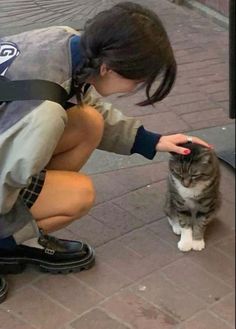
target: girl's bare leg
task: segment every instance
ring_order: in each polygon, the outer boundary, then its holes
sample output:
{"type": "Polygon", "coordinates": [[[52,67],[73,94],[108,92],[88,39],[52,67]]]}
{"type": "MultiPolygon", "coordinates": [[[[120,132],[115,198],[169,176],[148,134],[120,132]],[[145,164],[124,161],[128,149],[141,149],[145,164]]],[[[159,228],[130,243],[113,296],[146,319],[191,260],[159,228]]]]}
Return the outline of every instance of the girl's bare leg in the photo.
{"type": "Polygon", "coordinates": [[[93,185],[90,178],[78,172],[86,162],[93,151],[99,145],[103,132],[103,118],[96,110],[91,107],[87,106],[83,108],[74,107],[68,110],[68,123],[63,135],[56,149],[52,158],[47,167],[47,172],[45,182],[41,192],[38,198],[31,209],[33,217],[37,220],[38,226],[46,232],[51,232],[62,228],[70,224],[73,220],[77,219],[86,214],[93,205],[95,197],[95,193],[93,185]]]}

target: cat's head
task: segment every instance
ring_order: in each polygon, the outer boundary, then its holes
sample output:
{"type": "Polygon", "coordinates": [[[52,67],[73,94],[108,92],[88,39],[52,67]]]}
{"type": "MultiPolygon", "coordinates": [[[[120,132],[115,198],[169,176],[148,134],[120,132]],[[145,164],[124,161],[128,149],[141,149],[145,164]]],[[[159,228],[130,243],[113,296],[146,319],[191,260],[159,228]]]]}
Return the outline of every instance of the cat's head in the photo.
{"type": "Polygon", "coordinates": [[[174,153],[171,153],[171,157],[169,161],[169,167],[171,175],[181,182],[182,185],[188,188],[192,188],[198,184],[198,182],[206,181],[212,178],[215,174],[219,174],[218,160],[213,150],[202,146],[198,144],[190,143],[186,143],[179,146],[185,147],[191,150],[191,153],[188,155],[182,155],[174,153]]]}

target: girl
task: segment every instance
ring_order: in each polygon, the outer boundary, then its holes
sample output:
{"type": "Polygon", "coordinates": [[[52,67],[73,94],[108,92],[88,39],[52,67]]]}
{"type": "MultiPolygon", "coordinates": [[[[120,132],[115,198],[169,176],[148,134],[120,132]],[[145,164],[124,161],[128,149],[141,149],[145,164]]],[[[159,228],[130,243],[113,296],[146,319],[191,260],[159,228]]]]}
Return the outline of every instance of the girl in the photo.
{"type": "MultiPolygon", "coordinates": [[[[12,49],[7,61],[0,61],[1,76],[11,80],[46,80],[58,84],[72,96],[76,95],[77,104],[67,103],[65,107],[51,100],[24,100],[1,103],[0,126],[0,168],[1,172],[0,185],[0,273],[17,273],[22,271],[28,263],[32,263],[52,273],[63,273],[90,268],[94,263],[94,251],[89,245],[81,241],[72,241],[59,239],[47,234],[64,227],[87,213],[94,203],[95,193],[91,179],[79,171],[96,148],[128,155],[136,152],[152,160],[157,151],[174,152],[181,154],[188,154],[190,150],[177,146],[188,141],[189,137],[183,134],[165,136],[147,131],[138,120],[124,116],[110,104],[102,102],[94,93],[94,88],[102,97],[118,93],[129,93],[141,88],[145,90],[145,99],[137,105],[143,106],[156,103],[168,95],[176,79],[176,63],[167,34],[160,20],[153,11],[134,3],[124,2],[98,14],[86,24],[84,31],[80,33],[68,27],[53,27],[22,33],[18,35],[2,38],[1,43],[2,51],[12,49]],[[154,83],[157,79],[161,79],[157,88],[154,83]]],[[[192,141],[209,147],[208,144],[196,137],[191,137],[192,141]]]]}

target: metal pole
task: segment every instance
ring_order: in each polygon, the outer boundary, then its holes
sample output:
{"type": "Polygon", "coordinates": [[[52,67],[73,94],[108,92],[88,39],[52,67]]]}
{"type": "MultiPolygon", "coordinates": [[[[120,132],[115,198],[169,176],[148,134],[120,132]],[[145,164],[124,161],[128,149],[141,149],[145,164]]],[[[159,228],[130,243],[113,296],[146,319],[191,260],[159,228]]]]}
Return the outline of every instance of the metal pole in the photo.
{"type": "Polygon", "coordinates": [[[235,46],[235,41],[236,37],[235,28],[236,4],[236,0],[230,0],[229,11],[229,116],[231,119],[235,119],[236,115],[236,101],[235,103],[236,95],[236,87],[235,82],[236,68],[235,55],[236,57],[235,46]]]}

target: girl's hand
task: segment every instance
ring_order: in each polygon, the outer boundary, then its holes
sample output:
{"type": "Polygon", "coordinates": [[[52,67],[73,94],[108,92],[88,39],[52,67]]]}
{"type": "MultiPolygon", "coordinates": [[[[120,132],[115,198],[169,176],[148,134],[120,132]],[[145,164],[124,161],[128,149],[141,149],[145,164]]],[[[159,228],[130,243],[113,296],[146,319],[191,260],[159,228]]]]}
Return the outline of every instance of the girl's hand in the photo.
{"type": "Polygon", "coordinates": [[[197,137],[185,135],[183,134],[173,134],[175,135],[162,136],[156,146],[156,150],[158,151],[169,152],[174,152],[179,154],[186,155],[190,154],[191,152],[188,148],[184,148],[177,145],[182,144],[189,142],[191,142],[202,145],[208,148],[212,148],[213,147],[206,142],[197,137]]]}

